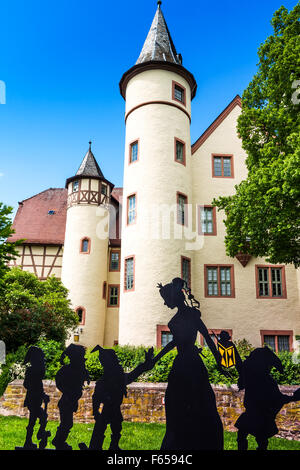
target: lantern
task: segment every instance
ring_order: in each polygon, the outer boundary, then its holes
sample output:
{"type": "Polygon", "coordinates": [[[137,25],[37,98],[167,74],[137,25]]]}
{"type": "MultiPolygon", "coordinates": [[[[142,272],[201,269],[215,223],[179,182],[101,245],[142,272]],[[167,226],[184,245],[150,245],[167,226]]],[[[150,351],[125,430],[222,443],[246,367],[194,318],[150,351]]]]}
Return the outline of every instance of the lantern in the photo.
{"type": "Polygon", "coordinates": [[[235,347],[231,346],[227,348],[223,346],[220,342],[217,343],[219,354],[220,352],[221,358],[221,365],[225,367],[226,368],[230,368],[235,366],[236,365],[236,361],[234,348],[235,347]]]}

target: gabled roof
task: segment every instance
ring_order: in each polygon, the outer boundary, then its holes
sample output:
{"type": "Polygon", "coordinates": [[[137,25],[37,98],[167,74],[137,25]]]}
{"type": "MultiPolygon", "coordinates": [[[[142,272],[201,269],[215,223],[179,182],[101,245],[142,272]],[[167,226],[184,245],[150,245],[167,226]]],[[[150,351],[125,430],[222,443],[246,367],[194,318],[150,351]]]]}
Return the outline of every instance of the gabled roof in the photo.
{"type": "Polygon", "coordinates": [[[38,244],[48,244],[59,245],[64,243],[66,219],[67,201],[67,190],[63,188],[50,188],[38,194],[19,203],[19,207],[13,223],[13,228],[15,232],[7,241],[12,242],[21,239],[26,239],[25,243],[38,244]]]}
{"type": "MultiPolygon", "coordinates": [[[[13,228],[16,232],[6,241],[12,242],[23,239],[25,244],[64,245],[67,209],[67,190],[63,188],[50,188],[19,203],[19,207],[13,223],[13,228]]],[[[112,217],[109,230],[110,232],[110,243],[115,246],[120,246],[121,228],[121,221],[112,217]]],[[[123,188],[117,188],[112,191],[111,195],[115,202],[114,204],[121,210],[123,188]]]]}
{"type": "Polygon", "coordinates": [[[222,112],[213,122],[206,130],[197,140],[192,146],[192,154],[196,152],[200,147],[215,130],[224,120],[231,112],[236,106],[238,106],[242,107],[241,97],[238,94],[231,102],[222,112]]]}
{"type": "Polygon", "coordinates": [[[148,34],[139,57],[136,64],[152,61],[156,61],[169,62],[177,64],[181,64],[181,56],[177,54],[177,52],[173,42],[160,6],[161,2],[158,2],[158,7],[148,34]]]}
{"type": "Polygon", "coordinates": [[[76,174],[76,176],[80,176],[93,177],[100,178],[104,179],[104,176],[91,150],[91,141],[89,144],[89,148],[76,174]]]}

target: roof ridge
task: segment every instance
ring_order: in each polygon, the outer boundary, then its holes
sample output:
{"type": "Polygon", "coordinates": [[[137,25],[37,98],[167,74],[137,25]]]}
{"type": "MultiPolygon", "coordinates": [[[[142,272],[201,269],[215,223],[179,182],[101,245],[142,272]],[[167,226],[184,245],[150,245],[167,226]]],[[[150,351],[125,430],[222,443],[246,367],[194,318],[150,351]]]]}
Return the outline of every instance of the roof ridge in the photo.
{"type": "Polygon", "coordinates": [[[40,193],[35,194],[32,196],[28,198],[21,200],[23,201],[18,202],[18,204],[20,204],[44,193],[50,190],[61,190],[65,191],[65,188],[53,188],[51,187],[47,189],[39,192],[40,193]]]}
{"type": "Polygon", "coordinates": [[[214,131],[224,120],[237,105],[241,106],[242,108],[242,103],[240,95],[237,94],[235,97],[227,106],[217,117],[202,134],[194,143],[191,147],[192,149],[192,154],[194,154],[207,139],[214,131]]]}

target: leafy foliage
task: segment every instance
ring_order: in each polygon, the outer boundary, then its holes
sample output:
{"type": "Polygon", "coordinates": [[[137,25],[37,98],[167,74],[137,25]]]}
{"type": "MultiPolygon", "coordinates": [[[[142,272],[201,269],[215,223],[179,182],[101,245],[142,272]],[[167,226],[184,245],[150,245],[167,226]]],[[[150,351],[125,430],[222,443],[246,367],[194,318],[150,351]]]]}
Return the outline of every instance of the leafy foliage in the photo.
{"type": "Polygon", "coordinates": [[[258,71],[242,96],[242,112],[238,120],[238,131],[248,156],[246,162],[248,170],[248,178],[235,187],[236,193],[229,197],[221,197],[213,202],[219,210],[224,209],[226,217],[225,223],[227,234],[225,240],[227,254],[232,257],[241,252],[246,252],[254,256],[268,256],[267,261],[274,263],[293,263],[297,268],[300,264],[299,230],[300,222],[300,94],[299,90],[300,50],[300,2],[290,12],[282,6],[274,15],[272,21],[274,32],[259,48],[259,58],[258,71]]]}
{"type": "Polygon", "coordinates": [[[41,281],[33,274],[22,270],[18,268],[13,268],[4,275],[0,295],[0,331],[1,338],[6,344],[7,352],[16,351],[20,345],[28,345],[35,344],[42,335],[47,340],[54,340],[63,344],[67,338],[70,331],[75,328],[78,323],[78,318],[74,312],[70,307],[70,302],[67,297],[68,290],[62,285],[61,281],[53,277],[49,278],[45,281],[41,281]]]}
{"type": "Polygon", "coordinates": [[[10,217],[13,211],[12,207],[7,206],[0,202],[0,281],[5,273],[8,269],[7,265],[10,260],[14,259],[18,254],[16,248],[21,242],[21,241],[13,243],[6,242],[6,239],[10,237],[14,232],[12,228],[12,223],[10,217]]]}

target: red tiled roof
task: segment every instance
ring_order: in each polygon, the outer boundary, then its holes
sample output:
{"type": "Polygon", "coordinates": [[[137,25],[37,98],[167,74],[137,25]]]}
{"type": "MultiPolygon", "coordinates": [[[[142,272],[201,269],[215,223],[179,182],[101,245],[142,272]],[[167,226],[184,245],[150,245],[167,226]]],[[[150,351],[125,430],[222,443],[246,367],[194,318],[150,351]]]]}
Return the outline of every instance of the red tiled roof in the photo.
{"type": "Polygon", "coordinates": [[[19,203],[19,207],[13,223],[13,228],[15,232],[7,241],[15,241],[21,239],[26,239],[26,243],[47,244],[63,244],[65,236],[66,215],[67,205],[67,190],[62,188],[51,188],[38,194],[19,203]],[[47,211],[56,211],[51,216],[47,211]]]}
{"type": "Polygon", "coordinates": [[[123,188],[118,187],[114,187],[114,188],[111,195],[120,203],[118,204],[122,204],[123,188]]]}
{"type": "MultiPolygon", "coordinates": [[[[66,216],[67,206],[67,189],[61,188],[51,188],[19,203],[19,207],[13,223],[13,228],[16,232],[7,240],[11,242],[21,239],[25,239],[24,243],[37,244],[51,244],[55,245],[59,244],[63,245],[65,237],[66,216]],[[54,214],[49,214],[49,211],[54,211],[54,214]]],[[[113,198],[121,205],[123,188],[115,188],[112,193],[113,198]]],[[[120,239],[114,237],[113,243],[120,244],[120,239]]],[[[113,226],[109,228],[114,233],[113,226]]],[[[117,228],[117,237],[119,236],[119,231],[117,228]]]]}

